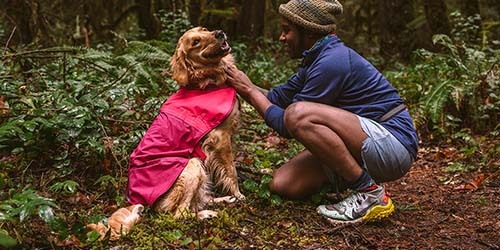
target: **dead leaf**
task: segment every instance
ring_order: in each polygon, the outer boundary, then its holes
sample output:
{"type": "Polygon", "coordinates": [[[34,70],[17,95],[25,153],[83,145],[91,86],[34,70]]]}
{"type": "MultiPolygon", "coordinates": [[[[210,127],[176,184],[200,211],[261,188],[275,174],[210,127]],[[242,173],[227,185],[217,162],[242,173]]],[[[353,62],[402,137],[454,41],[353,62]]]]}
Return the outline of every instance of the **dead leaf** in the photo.
{"type": "Polygon", "coordinates": [[[474,190],[480,187],[487,176],[483,173],[478,173],[471,182],[464,184],[454,188],[454,190],[474,190]]]}
{"type": "Polygon", "coordinates": [[[281,139],[277,136],[276,136],[270,135],[272,136],[268,136],[265,140],[270,146],[276,146],[280,144],[281,143],[281,139]]]}
{"type": "Polygon", "coordinates": [[[9,108],[8,105],[5,104],[6,97],[2,95],[0,95],[0,114],[7,114],[9,112],[9,108]]]}
{"type": "Polygon", "coordinates": [[[437,151],[434,157],[436,161],[449,160],[453,159],[455,156],[457,152],[456,148],[452,147],[448,148],[445,148],[437,151]]]}
{"type": "Polygon", "coordinates": [[[289,221],[279,221],[281,222],[277,222],[278,227],[283,229],[287,229],[293,225],[293,222],[289,221]]]}
{"type": "Polygon", "coordinates": [[[88,196],[83,195],[81,192],[77,192],[72,196],[68,198],[68,202],[69,202],[72,204],[79,204],[83,206],[90,204],[90,200],[88,196]]]}
{"type": "Polygon", "coordinates": [[[70,238],[63,240],[59,240],[58,237],[49,237],[49,241],[51,241],[56,244],[55,245],[60,247],[71,246],[80,246],[81,244],[81,243],[77,237],[75,235],[71,235],[70,238]]]}

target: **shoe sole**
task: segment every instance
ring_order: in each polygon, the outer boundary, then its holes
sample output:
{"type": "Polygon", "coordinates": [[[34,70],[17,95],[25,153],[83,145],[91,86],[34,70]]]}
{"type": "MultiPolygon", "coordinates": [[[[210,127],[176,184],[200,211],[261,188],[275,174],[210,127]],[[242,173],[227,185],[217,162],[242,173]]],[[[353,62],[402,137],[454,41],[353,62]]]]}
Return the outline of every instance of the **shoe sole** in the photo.
{"type": "Polygon", "coordinates": [[[391,199],[389,197],[387,203],[385,206],[378,205],[371,208],[367,211],[366,215],[360,218],[354,220],[346,221],[335,220],[327,217],[324,217],[332,224],[339,225],[356,224],[364,222],[375,222],[387,217],[394,212],[395,208],[393,203],[391,199]]]}
{"type": "Polygon", "coordinates": [[[386,217],[387,217],[394,212],[395,208],[391,199],[389,197],[387,203],[385,206],[382,206],[378,205],[368,210],[368,211],[366,215],[362,217],[362,221],[367,222],[371,222],[380,220],[386,217]]]}

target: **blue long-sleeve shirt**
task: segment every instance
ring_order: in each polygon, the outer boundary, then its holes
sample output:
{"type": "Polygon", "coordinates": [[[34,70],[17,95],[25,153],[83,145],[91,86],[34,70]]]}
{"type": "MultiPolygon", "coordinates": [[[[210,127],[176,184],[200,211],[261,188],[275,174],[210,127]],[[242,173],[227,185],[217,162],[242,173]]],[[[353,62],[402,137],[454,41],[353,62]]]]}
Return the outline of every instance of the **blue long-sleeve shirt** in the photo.
{"type": "MultiPolygon", "coordinates": [[[[284,125],[284,111],[292,102],[305,101],[320,103],[340,108],[369,119],[377,120],[391,109],[403,103],[397,91],[375,67],[353,50],[344,45],[337,36],[327,36],[310,49],[304,52],[300,68],[287,82],[272,89],[266,97],[274,104],[266,110],[264,117],[266,123],[286,138],[290,136],[284,125]]],[[[401,142],[414,158],[416,158],[418,143],[418,138],[409,113],[405,110],[387,121],[379,123],[383,126],[401,142]]]]}

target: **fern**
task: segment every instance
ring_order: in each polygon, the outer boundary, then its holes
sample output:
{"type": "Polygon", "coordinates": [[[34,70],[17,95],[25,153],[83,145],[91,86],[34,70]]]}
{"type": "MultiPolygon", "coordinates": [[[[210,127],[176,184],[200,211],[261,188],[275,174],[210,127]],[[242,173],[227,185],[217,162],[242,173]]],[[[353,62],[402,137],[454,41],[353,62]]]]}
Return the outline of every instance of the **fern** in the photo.
{"type": "Polygon", "coordinates": [[[415,116],[416,126],[433,128],[445,134],[453,133],[459,127],[470,126],[472,130],[483,131],[491,130],[497,124],[500,101],[500,89],[498,85],[498,62],[499,50],[481,50],[475,46],[465,47],[465,43],[458,42],[445,35],[435,35],[433,41],[446,49],[442,52],[432,52],[424,50],[418,50],[416,54],[418,62],[415,66],[407,68],[401,72],[391,72],[387,74],[390,81],[401,89],[402,94],[414,109],[412,112],[415,116]]]}
{"type": "Polygon", "coordinates": [[[442,110],[444,105],[448,99],[451,91],[450,80],[446,80],[435,86],[430,90],[430,94],[423,99],[424,104],[424,108],[430,115],[432,121],[438,123],[442,114],[442,110]]]}

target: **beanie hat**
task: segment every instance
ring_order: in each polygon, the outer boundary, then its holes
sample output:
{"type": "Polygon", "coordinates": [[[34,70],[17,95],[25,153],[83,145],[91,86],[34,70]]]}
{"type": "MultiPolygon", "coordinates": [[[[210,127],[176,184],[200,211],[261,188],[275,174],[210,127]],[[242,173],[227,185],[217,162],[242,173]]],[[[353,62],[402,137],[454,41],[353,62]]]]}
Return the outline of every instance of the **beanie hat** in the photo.
{"type": "Polygon", "coordinates": [[[325,34],[331,33],[335,29],[336,25],[335,26],[336,21],[335,16],[341,14],[343,10],[341,3],[337,0],[292,0],[287,3],[279,5],[279,13],[288,20],[308,30],[312,31],[316,33],[325,34]]]}

